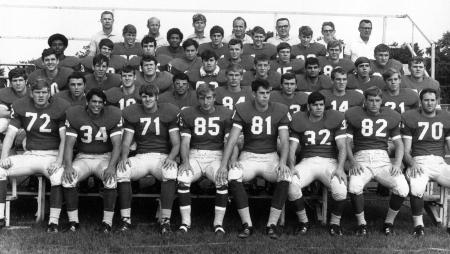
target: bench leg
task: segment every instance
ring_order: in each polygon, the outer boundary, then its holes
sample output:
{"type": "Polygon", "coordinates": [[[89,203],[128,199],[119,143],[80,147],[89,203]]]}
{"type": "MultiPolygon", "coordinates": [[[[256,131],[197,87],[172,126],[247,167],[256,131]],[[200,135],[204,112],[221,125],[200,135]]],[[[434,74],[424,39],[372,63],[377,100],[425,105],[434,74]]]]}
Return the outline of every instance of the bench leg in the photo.
{"type": "Polygon", "coordinates": [[[324,186],[322,186],[322,222],[321,220],[322,225],[326,225],[327,223],[327,218],[328,200],[328,189],[324,186]]]}
{"type": "Polygon", "coordinates": [[[36,215],[36,223],[39,223],[43,221],[45,216],[45,196],[46,184],[45,179],[41,176],[39,176],[38,179],[39,183],[37,201],[38,205],[36,215]]]}
{"type": "Polygon", "coordinates": [[[8,227],[10,226],[10,200],[7,200],[5,204],[5,226],[8,227]]]}
{"type": "Polygon", "coordinates": [[[440,193],[440,203],[442,206],[440,210],[441,226],[441,227],[445,227],[447,223],[447,214],[448,208],[447,190],[448,189],[443,186],[441,186],[440,193]]]}

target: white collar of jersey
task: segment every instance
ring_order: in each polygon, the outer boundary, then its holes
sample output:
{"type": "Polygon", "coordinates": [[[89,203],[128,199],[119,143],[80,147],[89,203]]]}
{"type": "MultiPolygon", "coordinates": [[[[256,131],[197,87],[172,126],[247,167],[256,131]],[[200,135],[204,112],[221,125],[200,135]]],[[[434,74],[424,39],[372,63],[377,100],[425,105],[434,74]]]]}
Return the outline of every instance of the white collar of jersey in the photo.
{"type": "Polygon", "coordinates": [[[212,75],[208,73],[205,71],[203,65],[200,69],[200,75],[201,77],[210,76],[217,76],[220,70],[220,68],[221,67],[217,66],[216,67],[212,73],[212,75]]]}

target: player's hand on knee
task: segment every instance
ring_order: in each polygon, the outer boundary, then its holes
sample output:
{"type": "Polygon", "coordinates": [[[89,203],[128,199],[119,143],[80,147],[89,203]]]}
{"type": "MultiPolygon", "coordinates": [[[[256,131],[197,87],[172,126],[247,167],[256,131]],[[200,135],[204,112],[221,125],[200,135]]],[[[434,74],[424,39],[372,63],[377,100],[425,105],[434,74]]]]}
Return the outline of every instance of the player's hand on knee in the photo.
{"type": "Polygon", "coordinates": [[[127,170],[127,166],[130,167],[131,167],[131,163],[128,158],[124,160],[120,160],[117,166],[117,170],[120,172],[125,172],[127,170]]]}
{"type": "Polygon", "coordinates": [[[189,162],[185,162],[183,163],[179,166],[178,175],[182,175],[184,172],[188,177],[190,173],[191,174],[193,175],[193,170],[189,162]]]}
{"type": "Polygon", "coordinates": [[[47,170],[49,175],[51,175],[57,171],[62,165],[62,162],[56,161],[54,162],[53,162],[48,166],[47,170]]]}
{"type": "Polygon", "coordinates": [[[229,167],[230,171],[231,169],[236,168],[242,169],[242,166],[240,162],[236,161],[230,161],[228,169],[229,167]]]}
{"type": "Polygon", "coordinates": [[[168,169],[175,168],[177,167],[177,163],[173,160],[169,158],[165,158],[167,159],[163,162],[162,168],[167,170],[168,169]]]}
{"type": "Polygon", "coordinates": [[[103,173],[103,180],[106,184],[107,183],[111,181],[115,181],[116,176],[116,172],[114,168],[115,167],[108,167],[103,173]]]}
{"type": "Polygon", "coordinates": [[[364,169],[360,163],[356,162],[354,162],[351,166],[349,170],[349,174],[352,175],[359,175],[364,172],[364,169]]]}
{"type": "Polygon", "coordinates": [[[414,178],[419,176],[425,172],[423,170],[418,164],[414,163],[414,165],[413,163],[409,169],[408,167],[406,174],[410,177],[414,178]]]}
{"type": "Polygon", "coordinates": [[[337,168],[333,173],[331,176],[330,182],[335,176],[338,180],[340,184],[341,183],[347,184],[347,174],[346,176],[345,172],[343,168],[337,168]]]}
{"type": "Polygon", "coordinates": [[[402,174],[402,171],[400,166],[396,165],[393,164],[390,171],[391,176],[396,176],[402,174]]]}
{"type": "Polygon", "coordinates": [[[291,170],[288,166],[284,164],[280,164],[278,167],[278,173],[281,178],[281,179],[285,179],[285,180],[293,178],[292,177],[291,170]]]}
{"type": "Polygon", "coordinates": [[[72,183],[75,178],[76,178],[76,172],[73,167],[65,167],[62,177],[62,180],[67,183],[72,183]]]}
{"type": "Polygon", "coordinates": [[[10,158],[4,158],[6,159],[1,159],[0,162],[0,167],[4,169],[9,169],[12,165],[10,158]]]}
{"type": "Polygon", "coordinates": [[[227,184],[228,175],[228,171],[226,167],[222,167],[222,165],[217,171],[215,179],[216,181],[216,185],[219,186],[223,186],[227,184]]]}

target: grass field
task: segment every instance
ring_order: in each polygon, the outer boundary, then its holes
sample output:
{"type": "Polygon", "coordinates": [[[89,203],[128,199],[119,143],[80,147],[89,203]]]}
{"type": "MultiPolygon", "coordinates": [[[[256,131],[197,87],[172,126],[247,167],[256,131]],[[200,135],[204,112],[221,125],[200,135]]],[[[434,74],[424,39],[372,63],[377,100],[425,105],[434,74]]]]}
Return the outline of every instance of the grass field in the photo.
{"type": "MultiPolygon", "coordinates": [[[[229,204],[224,226],[228,233],[223,239],[217,239],[212,232],[213,204],[213,199],[193,199],[192,222],[194,227],[189,235],[173,235],[163,239],[157,231],[158,227],[154,219],[156,207],[156,202],[147,198],[134,198],[133,203],[132,220],[134,227],[131,232],[106,235],[95,232],[101,220],[101,199],[96,197],[85,198],[83,196],[80,200],[80,213],[81,231],[74,233],[46,234],[44,225],[35,225],[30,228],[24,228],[8,229],[0,231],[0,253],[7,253],[298,253],[302,252],[307,253],[441,253],[450,252],[450,245],[449,236],[444,229],[432,225],[429,218],[425,215],[426,236],[418,239],[411,236],[412,225],[409,207],[403,207],[396,221],[396,235],[387,237],[380,232],[387,205],[386,197],[377,202],[371,201],[366,203],[366,212],[368,220],[369,237],[357,237],[352,234],[356,223],[351,213],[350,203],[347,205],[342,223],[345,235],[341,237],[332,237],[328,235],[327,228],[318,224],[314,224],[309,234],[305,236],[296,236],[292,234],[296,219],[292,207],[288,205],[286,217],[286,224],[281,240],[272,240],[263,234],[270,204],[269,200],[252,200],[250,204],[256,232],[253,236],[246,240],[241,240],[236,237],[240,224],[239,218],[233,205],[229,204]]],[[[35,209],[34,200],[28,197],[24,197],[12,203],[12,226],[19,226],[23,222],[32,220],[35,209]]],[[[179,223],[179,212],[175,209],[172,218],[173,231],[179,223]]],[[[60,224],[64,225],[67,221],[67,216],[63,213],[60,224]]],[[[119,216],[115,216],[115,224],[119,216]]],[[[178,207],[175,201],[174,207],[178,207]]]]}

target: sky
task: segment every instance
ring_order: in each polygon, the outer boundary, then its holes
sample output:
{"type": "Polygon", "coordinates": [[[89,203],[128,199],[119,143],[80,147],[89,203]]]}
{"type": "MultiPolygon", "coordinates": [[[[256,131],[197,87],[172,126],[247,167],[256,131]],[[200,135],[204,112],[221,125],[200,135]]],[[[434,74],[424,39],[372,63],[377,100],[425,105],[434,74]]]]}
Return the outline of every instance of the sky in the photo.
{"type": "MultiPolygon", "coordinates": [[[[358,37],[358,22],[363,18],[370,18],[373,22],[372,38],[382,41],[383,19],[373,15],[399,15],[408,14],[431,41],[437,41],[443,33],[450,30],[450,1],[442,0],[425,1],[421,0],[382,0],[372,1],[350,0],[318,0],[314,1],[294,0],[271,1],[267,0],[250,1],[236,0],[217,1],[207,0],[173,0],[160,2],[131,0],[124,1],[98,0],[61,0],[57,1],[41,0],[28,1],[24,0],[0,0],[0,63],[14,63],[39,57],[42,49],[48,46],[46,38],[54,33],[61,33],[70,38],[77,38],[77,40],[70,40],[66,55],[73,55],[88,43],[88,39],[101,29],[99,17],[102,10],[114,9],[115,17],[114,30],[120,34],[121,28],[127,24],[133,24],[137,27],[139,40],[147,32],[146,21],[151,15],[161,18],[161,30],[163,34],[172,27],[179,27],[186,36],[192,33],[192,15],[198,12],[204,13],[207,18],[206,32],[215,24],[223,27],[226,35],[231,34],[232,20],[237,16],[245,17],[249,29],[257,25],[274,32],[275,20],[280,17],[288,17],[291,21],[291,35],[297,36],[299,26],[310,25],[314,32],[314,38],[320,35],[321,24],[325,21],[333,21],[336,26],[336,36],[346,42],[358,37]],[[295,15],[291,12],[318,13],[318,15],[295,15]],[[19,37],[23,38],[38,37],[38,39],[19,39],[10,37],[19,37]],[[43,8],[31,8],[31,5],[43,6],[43,8]],[[344,14],[355,14],[351,17],[340,16],[344,14]],[[66,7],[77,7],[71,9],[66,7]]],[[[386,43],[417,41],[422,48],[430,46],[417,30],[412,33],[412,26],[407,18],[387,18],[386,43]]]]}

